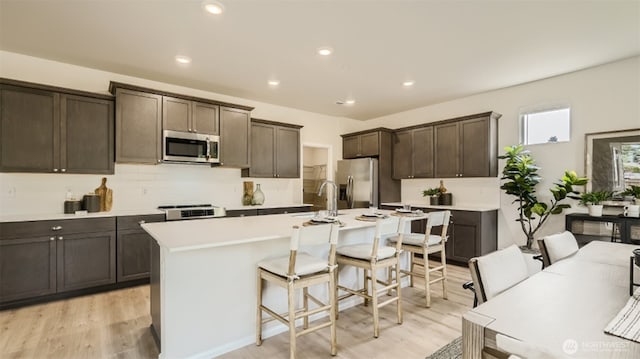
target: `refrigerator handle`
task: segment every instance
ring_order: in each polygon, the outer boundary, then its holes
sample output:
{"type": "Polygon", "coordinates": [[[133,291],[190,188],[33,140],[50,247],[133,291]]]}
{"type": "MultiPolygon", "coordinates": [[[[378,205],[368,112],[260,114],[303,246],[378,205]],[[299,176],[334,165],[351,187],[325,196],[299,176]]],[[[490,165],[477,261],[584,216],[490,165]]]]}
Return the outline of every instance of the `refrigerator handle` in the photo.
{"type": "Polygon", "coordinates": [[[346,192],[347,198],[347,206],[349,209],[353,208],[354,203],[353,202],[353,191],[354,181],[353,176],[348,176],[347,179],[347,188],[346,192]]]}

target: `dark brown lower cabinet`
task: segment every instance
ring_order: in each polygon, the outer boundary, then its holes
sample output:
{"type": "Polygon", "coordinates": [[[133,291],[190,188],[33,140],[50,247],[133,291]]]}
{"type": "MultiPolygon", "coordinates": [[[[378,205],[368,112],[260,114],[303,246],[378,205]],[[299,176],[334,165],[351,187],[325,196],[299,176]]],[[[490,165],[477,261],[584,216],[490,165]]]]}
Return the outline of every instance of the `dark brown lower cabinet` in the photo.
{"type": "Polygon", "coordinates": [[[57,292],[61,292],[115,283],[116,279],[115,260],[115,250],[116,240],[115,231],[107,232],[87,233],[59,236],[57,240],[57,292]]]}
{"type": "Polygon", "coordinates": [[[33,298],[54,296],[71,291],[113,284],[116,282],[116,233],[115,218],[102,218],[44,221],[10,222],[0,223],[0,306],[10,302],[22,302],[33,298]]]}
{"type": "Polygon", "coordinates": [[[26,238],[0,240],[0,302],[2,302],[56,293],[56,244],[55,237],[43,236],[26,238]]]}
{"type": "Polygon", "coordinates": [[[153,238],[139,226],[143,223],[162,222],[166,219],[164,214],[162,215],[128,216],[117,217],[117,283],[139,279],[149,278],[150,269],[150,257],[151,245],[153,238]]]}

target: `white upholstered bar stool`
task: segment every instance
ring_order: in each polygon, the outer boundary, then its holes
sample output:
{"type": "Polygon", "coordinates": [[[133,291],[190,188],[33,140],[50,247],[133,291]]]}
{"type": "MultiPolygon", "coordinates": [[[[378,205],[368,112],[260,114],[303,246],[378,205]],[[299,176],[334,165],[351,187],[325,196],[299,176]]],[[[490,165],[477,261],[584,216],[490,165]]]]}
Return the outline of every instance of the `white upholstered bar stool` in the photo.
{"type": "MultiPolygon", "coordinates": [[[[337,249],[337,262],[340,269],[347,265],[362,269],[364,273],[364,279],[363,288],[356,289],[340,286],[336,279],[337,287],[336,291],[337,303],[341,300],[355,295],[364,298],[364,305],[367,306],[370,300],[372,303],[373,326],[375,339],[379,336],[379,308],[396,301],[397,324],[402,324],[402,314],[401,291],[398,272],[399,266],[400,247],[402,242],[401,237],[394,247],[385,245],[381,239],[384,235],[400,233],[399,229],[404,227],[404,218],[393,218],[379,219],[376,222],[375,234],[372,243],[357,244],[344,246],[337,249]],[[395,273],[395,279],[389,274],[390,281],[385,282],[380,279],[377,273],[381,268],[395,273]],[[395,291],[396,295],[381,302],[378,297],[383,292],[391,292],[395,291]],[[343,295],[338,295],[340,290],[347,293],[343,295]]],[[[336,272],[336,278],[338,277],[338,272],[336,272]]]]}
{"type": "Polygon", "coordinates": [[[291,238],[289,256],[266,260],[258,263],[257,274],[257,292],[256,345],[262,345],[262,325],[275,319],[280,321],[289,327],[290,347],[290,359],[295,358],[297,337],[330,326],[331,348],[331,355],[337,355],[336,325],[335,278],[334,274],[336,266],[336,247],[339,224],[329,224],[304,227],[294,226],[291,238]],[[274,284],[286,289],[288,296],[288,312],[283,314],[277,313],[263,304],[263,280],[274,284]],[[298,253],[298,249],[301,244],[316,244],[320,242],[328,245],[328,256],[324,258],[316,257],[304,252],[298,253]],[[327,292],[329,304],[324,303],[308,293],[308,286],[329,283],[327,292]],[[309,316],[323,312],[329,312],[329,321],[309,328],[309,316]],[[296,289],[303,289],[303,305],[301,309],[296,308],[296,289]],[[303,331],[296,332],[296,320],[303,318],[303,331]],[[319,307],[310,310],[309,308],[309,299],[319,307]],[[262,319],[263,312],[267,313],[271,318],[262,319]]]}
{"type": "MultiPolygon", "coordinates": [[[[430,307],[431,301],[431,285],[442,281],[443,298],[447,300],[447,275],[445,245],[448,237],[447,232],[451,214],[450,211],[439,211],[428,213],[425,234],[417,233],[404,234],[402,241],[402,250],[408,252],[410,256],[410,264],[409,270],[401,270],[403,277],[410,276],[410,281],[412,287],[414,284],[414,277],[424,278],[426,307],[430,307]],[[429,254],[440,253],[440,264],[432,268],[429,264],[429,254]],[[441,227],[441,234],[431,234],[433,227],[441,227]],[[439,275],[435,278],[431,278],[431,274],[439,271],[439,275]],[[416,266],[423,267],[422,271],[416,271],[416,266]]],[[[388,240],[393,243],[397,240],[397,237],[393,237],[388,240]]]]}
{"type": "Polygon", "coordinates": [[[576,238],[570,231],[565,231],[560,233],[550,235],[538,240],[538,245],[542,255],[544,267],[546,267],[558,261],[571,256],[578,252],[579,248],[576,238]]]}

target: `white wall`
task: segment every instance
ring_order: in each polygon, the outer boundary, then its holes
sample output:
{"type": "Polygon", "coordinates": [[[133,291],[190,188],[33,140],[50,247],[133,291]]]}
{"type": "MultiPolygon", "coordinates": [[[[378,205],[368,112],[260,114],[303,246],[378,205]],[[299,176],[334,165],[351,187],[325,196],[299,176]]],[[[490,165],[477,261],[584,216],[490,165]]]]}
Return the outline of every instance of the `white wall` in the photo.
{"type": "MultiPolygon", "coordinates": [[[[540,173],[545,179],[539,186],[539,198],[549,198],[548,189],[556,179],[560,177],[566,169],[573,169],[584,175],[584,133],[635,128],[640,127],[640,56],[625,60],[543,80],[481,94],[378,118],[363,123],[360,129],[380,127],[396,128],[488,111],[495,111],[503,115],[499,120],[499,148],[519,143],[519,132],[518,115],[521,108],[565,102],[571,106],[571,141],[567,143],[547,144],[528,146],[541,169],[540,173]]],[[[512,243],[523,244],[526,239],[516,221],[516,207],[511,204],[513,197],[505,196],[499,188],[500,181],[496,179],[453,179],[445,179],[445,185],[454,196],[454,201],[462,201],[470,192],[472,201],[486,201],[489,205],[499,199],[501,210],[499,214],[499,247],[504,247],[512,243]]],[[[418,189],[436,186],[437,180],[421,180],[402,180],[403,201],[420,200],[418,189]]],[[[564,215],[552,217],[536,235],[541,236],[564,229],[564,215]]],[[[502,160],[499,164],[500,171],[503,165],[502,160]]]]}
{"type": "MultiPolygon", "coordinates": [[[[250,180],[260,183],[266,198],[265,204],[279,204],[302,203],[301,179],[242,179],[238,169],[211,168],[188,165],[171,165],[165,164],[154,166],[116,164],[114,175],[108,177],[108,186],[114,190],[114,210],[149,209],[161,204],[188,203],[192,202],[209,203],[224,206],[241,206],[242,180],[250,180]]],[[[150,88],[255,107],[252,116],[270,120],[301,125],[301,143],[308,142],[331,147],[334,163],[341,155],[341,139],[338,134],[354,131],[361,123],[355,120],[325,115],[239,98],[113,73],[7,52],[0,51],[0,77],[106,94],[111,80],[150,88]]],[[[62,213],[62,203],[68,189],[79,195],[97,188],[102,176],[97,175],[45,174],[22,174],[0,173],[0,214],[62,213]]]]}

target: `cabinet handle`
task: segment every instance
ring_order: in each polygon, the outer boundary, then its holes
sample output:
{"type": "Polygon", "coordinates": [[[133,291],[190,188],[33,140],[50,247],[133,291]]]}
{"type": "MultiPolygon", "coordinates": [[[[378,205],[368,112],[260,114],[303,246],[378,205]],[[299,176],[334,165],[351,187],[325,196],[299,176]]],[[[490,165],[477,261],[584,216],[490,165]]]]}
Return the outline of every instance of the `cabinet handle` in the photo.
{"type": "Polygon", "coordinates": [[[222,162],[220,162],[220,165],[223,166],[225,164],[222,162]]]}
{"type": "Polygon", "coordinates": [[[159,163],[161,163],[161,160],[159,159],[156,161],[159,163]]]}
{"type": "Polygon", "coordinates": [[[64,239],[63,236],[59,236],[58,239],[60,241],[62,241],[64,239]]]}
{"type": "Polygon", "coordinates": [[[141,225],[146,223],[146,221],[145,220],[141,220],[137,223],[141,225]]]}
{"type": "Polygon", "coordinates": [[[190,132],[192,132],[192,129],[190,128],[187,130],[190,132]]]}
{"type": "Polygon", "coordinates": [[[62,229],[64,227],[60,226],[55,226],[51,228],[53,231],[58,231],[62,229]]]}
{"type": "Polygon", "coordinates": [[[54,241],[55,239],[55,237],[50,237],[50,241],[54,241]]]}
{"type": "Polygon", "coordinates": [[[61,169],[61,172],[66,172],[66,169],[62,168],[64,169],[61,169]]]}
{"type": "Polygon", "coordinates": [[[54,167],[53,172],[58,172],[58,170],[59,169],[55,168],[54,167]]]}

